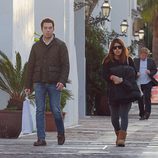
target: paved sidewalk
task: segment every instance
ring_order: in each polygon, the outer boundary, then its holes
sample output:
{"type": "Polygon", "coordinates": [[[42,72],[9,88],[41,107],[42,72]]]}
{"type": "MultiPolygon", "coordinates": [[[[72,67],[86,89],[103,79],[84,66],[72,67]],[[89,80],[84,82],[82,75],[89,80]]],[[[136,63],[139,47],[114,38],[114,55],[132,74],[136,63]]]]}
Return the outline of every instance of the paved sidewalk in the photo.
{"type": "Polygon", "coordinates": [[[138,108],[136,104],[134,104],[130,112],[128,134],[126,142],[126,147],[123,148],[115,146],[115,137],[109,116],[97,116],[87,117],[81,120],[80,121],[78,126],[66,129],[66,140],[65,144],[61,146],[57,145],[56,136],[56,132],[47,133],[47,141],[48,145],[45,147],[35,147],[32,145],[34,140],[36,140],[36,134],[29,135],[21,137],[17,139],[0,139],[0,158],[61,158],[120,158],[158,158],[158,105],[152,105],[152,111],[151,116],[149,120],[144,120],[140,121],[138,114],[138,108]]]}

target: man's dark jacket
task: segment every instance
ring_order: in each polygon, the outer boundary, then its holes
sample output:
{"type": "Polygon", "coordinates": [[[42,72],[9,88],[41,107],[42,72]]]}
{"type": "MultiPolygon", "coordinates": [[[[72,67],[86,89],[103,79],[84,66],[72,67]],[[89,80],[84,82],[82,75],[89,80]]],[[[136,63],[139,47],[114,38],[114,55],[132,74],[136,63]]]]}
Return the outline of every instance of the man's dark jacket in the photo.
{"type": "MultiPolygon", "coordinates": [[[[151,79],[153,86],[154,86],[158,85],[158,83],[154,77],[154,76],[157,72],[157,68],[155,62],[150,58],[148,58],[147,61],[147,69],[151,71],[150,72],[149,76],[151,79]]],[[[140,58],[135,58],[134,61],[135,67],[137,72],[139,72],[140,66],[140,58]]]]}
{"type": "Polygon", "coordinates": [[[57,84],[55,83],[60,82],[64,84],[65,85],[68,79],[69,71],[69,62],[68,51],[66,46],[64,42],[55,37],[54,38],[49,45],[47,45],[43,42],[42,37],[41,37],[39,41],[35,43],[32,47],[28,63],[27,70],[26,80],[25,84],[25,88],[30,89],[32,89],[33,83],[39,82],[42,83],[52,83],[57,84]]]}

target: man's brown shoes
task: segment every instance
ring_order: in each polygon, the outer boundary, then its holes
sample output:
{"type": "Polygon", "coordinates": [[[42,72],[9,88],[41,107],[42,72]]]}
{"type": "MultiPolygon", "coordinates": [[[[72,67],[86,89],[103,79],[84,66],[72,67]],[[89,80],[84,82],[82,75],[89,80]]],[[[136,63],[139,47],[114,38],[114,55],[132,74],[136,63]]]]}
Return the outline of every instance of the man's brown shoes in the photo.
{"type": "Polygon", "coordinates": [[[63,145],[65,141],[65,135],[63,134],[58,134],[57,138],[58,140],[58,145],[63,145]]]}
{"type": "Polygon", "coordinates": [[[47,144],[45,140],[38,139],[36,142],[35,141],[33,145],[36,146],[46,146],[47,144]]]}
{"type": "MultiPolygon", "coordinates": [[[[65,141],[65,135],[63,134],[58,134],[57,138],[58,142],[58,145],[63,145],[65,141]]],[[[36,146],[46,146],[47,144],[45,140],[38,139],[36,142],[35,141],[33,145],[36,146]]]]}

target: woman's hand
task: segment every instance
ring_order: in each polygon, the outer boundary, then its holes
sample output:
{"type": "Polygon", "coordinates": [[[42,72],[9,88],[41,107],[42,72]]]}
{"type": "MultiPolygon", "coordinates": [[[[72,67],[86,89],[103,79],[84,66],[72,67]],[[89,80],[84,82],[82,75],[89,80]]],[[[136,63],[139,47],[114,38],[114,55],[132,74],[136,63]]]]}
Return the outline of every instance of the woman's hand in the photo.
{"type": "Polygon", "coordinates": [[[110,78],[114,83],[115,84],[119,84],[123,82],[123,78],[113,75],[111,75],[110,78]]]}

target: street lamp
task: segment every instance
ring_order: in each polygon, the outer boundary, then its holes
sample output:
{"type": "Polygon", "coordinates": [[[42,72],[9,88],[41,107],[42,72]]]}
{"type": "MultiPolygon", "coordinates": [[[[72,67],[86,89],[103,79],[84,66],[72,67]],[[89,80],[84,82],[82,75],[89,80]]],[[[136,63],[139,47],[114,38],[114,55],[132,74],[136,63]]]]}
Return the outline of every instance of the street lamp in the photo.
{"type": "Polygon", "coordinates": [[[144,37],[144,30],[142,29],[140,29],[138,35],[139,33],[139,38],[141,41],[144,37]]]}
{"type": "Polygon", "coordinates": [[[116,33],[118,32],[112,31],[109,35],[109,39],[118,38],[116,37],[125,36],[126,37],[128,35],[126,35],[128,28],[128,24],[127,20],[123,20],[120,25],[121,30],[122,34],[116,33]]]}
{"type": "Polygon", "coordinates": [[[121,26],[120,24],[122,34],[125,35],[127,32],[128,27],[128,23],[127,20],[124,19],[121,24],[121,26]]]}
{"type": "Polygon", "coordinates": [[[103,17],[109,17],[110,12],[112,7],[110,6],[107,0],[105,0],[101,8],[103,17]]]}
{"type": "Polygon", "coordinates": [[[139,41],[143,40],[144,36],[144,31],[145,30],[141,29],[140,30],[135,32],[134,34],[135,42],[138,43],[139,43],[139,41]]]}
{"type": "Polygon", "coordinates": [[[138,42],[139,40],[139,34],[137,30],[134,34],[135,41],[138,42]]]}
{"type": "MultiPolygon", "coordinates": [[[[134,35],[135,41],[134,39],[133,43],[137,49],[139,53],[140,48],[144,46],[144,40],[143,42],[144,35],[144,31],[145,30],[141,29],[140,30],[135,32],[134,35]]],[[[137,53],[137,55],[138,55],[138,54],[137,53]]]]}
{"type": "Polygon", "coordinates": [[[105,0],[101,8],[102,11],[99,16],[95,17],[96,18],[92,17],[89,17],[89,24],[92,24],[97,25],[99,23],[103,24],[104,21],[110,21],[108,18],[112,7],[110,5],[107,0],[105,0]]]}

